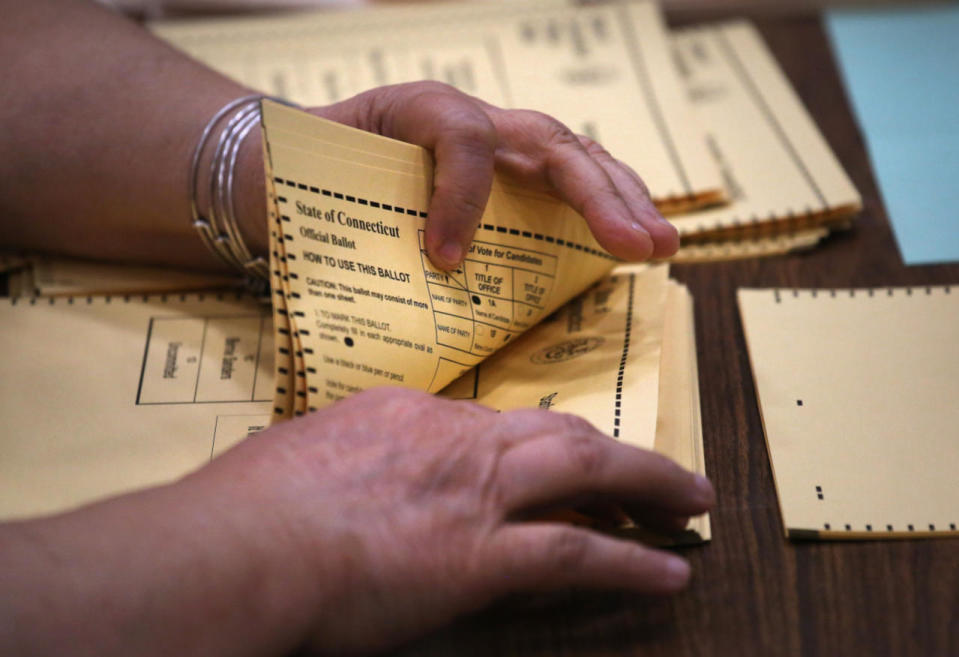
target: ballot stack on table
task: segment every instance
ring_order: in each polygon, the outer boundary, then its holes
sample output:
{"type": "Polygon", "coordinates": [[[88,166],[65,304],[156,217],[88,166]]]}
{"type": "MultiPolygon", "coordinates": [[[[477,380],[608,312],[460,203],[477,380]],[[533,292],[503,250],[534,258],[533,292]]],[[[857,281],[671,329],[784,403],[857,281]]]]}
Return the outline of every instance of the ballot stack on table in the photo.
{"type": "Polygon", "coordinates": [[[521,0],[516,2],[446,3],[354,11],[305,13],[276,17],[154,24],[155,33],[202,61],[246,85],[306,106],[329,104],[374,86],[424,79],[437,79],[500,106],[541,110],[560,118],[576,132],[596,139],[642,175],[657,205],[679,229],[683,245],[674,262],[694,262],[775,255],[814,246],[832,230],[846,227],[861,207],[860,197],[754,28],[742,20],[667,31],[658,8],[653,2],[632,1],[581,6],[571,0],[521,0]]]}
{"type": "MultiPolygon", "coordinates": [[[[666,265],[620,265],[594,239],[587,226],[568,205],[547,194],[531,192],[497,176],[473,243],[460,267],[448,272],[436,269],[425,254],[424,231],[434,163],[425,149],[350,128],[271,101],[263,101],[263,131],[271,201],[271,260],[276,356],[273,422],[323,408],[355,392],[381,385],[401,385],[483,404],[499,410],[535,407],[578,414],[615,439],[666,453],[689,469],[704,473],[691,297],[683,286],[668,280],[666,265]]],[[[690,520],[686,540],[709,539],[708,518],[690,520]]]]}
{"type": "MultiPolygon", "coordinates": [[[[464,263],[451,273],[435,269],[425,254],[423,234],[432,181],[432,158],[426,150],[328,122],[286,105],[263,101],[263,135],[269,199],[271,305],[235,292],[233,278],[162,274],[24,257],[4,257],[0,265],[16,270],[10,303],[0,305],[0,344],[3,350],[0,402],[9,429],[0,442],[0,518],[60,510],[125,490],[172,480],[261,429],[376,385],[403,385],[504,410],[533,407],[579,414],[616,439],[664,453],[691,470],[705,473],[692,298],[684,287],[668,278],[668,264],[623,265],[604,251],[572,208],[499,177],[464,263]],[[53,409],[29,391],[40,387],[61,402],[53,409]],[[32,439],[37,435],[68,436],[55,441],[32,439]]],[[[813,247],[833,230],[847,228],[861,204],[857,193],[753,27],[741,20],[668,32],[654,3],[636,2],[578,6],[567,0],[522,0],[152,25],[158,35],[244,84],[303,105],[327,105],[370,87],[420,79],[438,79],[500,106],[541,109],[597,140],[643,175],[655,202],[679,230],[683,243],[674,263],[776,255],[813,247]]],[[[843,403],[870,414],[868,394],[852,400],[841,385],[810,393],[825,377],[840,380],[870,355],[836,358],[863,315],[874,292],[860,290],[834,308],[771,292],[744,293],[740,300],[788,535],[798,538],[855,538],[956,532],[947,470],[922,464],[955,449],[938,438],[911,452],[910,473],[929,469],[928,485],[912,497],[893,494],[908,478],[872,479],[882,459],[855,470],[863,433],[847,443],[803,441],[842,414],[843,403]],[[779,318],[784,311],[807,339],[806,369],[789,359],[779,318]],[[918,513],[916,495],[941,500],[918,513]]],[[[947,289],[920,294],[933,346],[954,316],[947,289]]],[[[954,391],[959,361],[912,355],[909,365],[940,363],[939,386],[954,391]]],[[[941,435],[944,421],[932,405],[909,397],[897,413],[925,412],[929,434],[941,435]]],[[[892,291],[883,312],[911,312],[912,291],[892,291]]],[[[692,519],[682,541],[709,540],[709,519],[692,519]]],[[[889,343],[884,318],[871,322],[878,350],[889,343]]],[[[894,377],[884,370],[873,379],[888,390],[894,377]]],[[[875,453],[902,454],[879,439],[875,453]]]]}

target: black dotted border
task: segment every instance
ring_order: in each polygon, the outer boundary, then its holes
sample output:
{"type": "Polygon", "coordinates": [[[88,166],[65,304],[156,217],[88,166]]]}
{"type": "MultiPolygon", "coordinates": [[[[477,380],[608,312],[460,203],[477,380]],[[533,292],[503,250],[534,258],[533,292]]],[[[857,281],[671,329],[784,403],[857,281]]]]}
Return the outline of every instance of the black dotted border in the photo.
{"type": "Polygon", "coordinates": [[[635,284],[635,274],[629,274],[629,285],[627,306],[625,316],[625,322],[622,353],[617,374],[615,393],[614,422],[613,438],[619,438],[620,433],[622,402],[622,393],[624,385],[624,373],[628,358],[631,336],[631,332],[633,309],[633,299],[635,284]]]}
{"type": "MultiPolygon", "coordinates": [[[[278,177],[274,177],[275,183],[303,191],[307,191],[316,194],[361,205],[389,211],[399,214],[427,218],[426,212],[371,200],[354,196],[285,179],[278,177]]],[[[280,197],[279,200],[286,201],[285,197],[280,197]]]]}
{"type": "MultiPolygon", "coordinates": [[[[948,524],[948,529],[942,528],[937,529],[937,526],[933,523],[927,523],[928,529],[921,529],[917,530],[915,524],[909,524],[905,527],[907,532],[925,531],[932,532],[957,532],[957,524],[954,522],[948,524]]],[[[823,529],[827,531],[839,531],[838,527],[835,530],[829,522],[823,523],[823,529]]],[[[849,523],[844,523],[843,529],[850,532],[855,531],[861,531],[855,528],[849,523]]],[[[865,532],[874,532],[873,526],[870,522],[864,525],[865,532]]],[[[886,523],[885,528],[886,532],[892,532],[896,531],[894,525],[886,523]]]]}
{"type": "Polygon", "coordinates": [[[107,304],[116,303],[141,303],[154,302],[167,303],[174,302],[203,301],[209,297],[218,301],[234,300],[238,301],[247,300],[258,300],[256,296],[241,290],[234,292],[207,292],[170,294],[164,293],[142,294],[128,294],[64,296],[51,297],[33,296],[9,297],[10,306],[23,305],[35,306],[42,301],[50,305],[54,305],[58,303],[69,305],[79,305],[83,303],[91,306],[95,301],[107,304]]]}
{"type": "MultiPolygon", "coordinates": [[[[273,180],[278,184],[320,195],[361,205],[385,210],[404,215],[427,218],[426,212],[357,197],[277,177],[273,180]]],[[[618,262],[619,259],[603,251],[580,244],[548,235],[490,224],[480,224],[477,229],[485,231],[524,237],[553,244],[612,261],[618,262]]],[[[290,221],[284,215],[283,220],[290,221]]],[[[286,201],[284,197],[279,200],[286,201]]]]}
{"type": "Polygon", "coordinates": [[[951,294],[951,285],[940,285],[938,286],[918,286],[902,287],[845,289],[841,290],[833,289],[772,289],[774,299],[777,305],[790,296],[797,299],[802,295],[807,294],[812,298],[818,298],[821,294],[830,298],[836,298],[841,294],[845,297],[852,298],[863,297],[872,298],[884,290],[887,297],[892,297],[898,292],[907,296],[923,294],[930,296],[937,292],[947,295],[951,294]]]}

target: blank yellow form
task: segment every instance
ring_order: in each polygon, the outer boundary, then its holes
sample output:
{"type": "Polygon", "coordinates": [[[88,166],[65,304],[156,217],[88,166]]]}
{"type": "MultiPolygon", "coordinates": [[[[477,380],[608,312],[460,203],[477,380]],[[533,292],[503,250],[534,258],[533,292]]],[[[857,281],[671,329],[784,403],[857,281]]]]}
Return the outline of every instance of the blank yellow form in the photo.
{"type": "Polygon", "coordinates": [[[738,298],[785,530],[793,538],[862,539],[955,535],[959,521],[959,490],[955,470],[959,459],[959,403],[959,343],[955,340],[959,319],[959,293],[948,287],[842,290],[739,290],[738,298]]]}

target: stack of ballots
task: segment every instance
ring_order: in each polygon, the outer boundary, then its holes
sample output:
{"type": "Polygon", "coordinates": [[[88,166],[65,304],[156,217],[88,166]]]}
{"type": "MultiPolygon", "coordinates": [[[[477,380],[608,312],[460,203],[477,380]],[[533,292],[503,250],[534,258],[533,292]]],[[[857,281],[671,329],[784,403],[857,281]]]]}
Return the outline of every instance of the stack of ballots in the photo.
{"type": "Polygon", "coordinates": [[[308,107],[338,101],[374,86],[426,79],[440,80],[496,105],[536,109],[557,116],[576,132],[595,138],[642,175],[656,203],[680,231],[683,244],[675,263],[773,255],[814,246],[833,229],[847,227],[861,206],[861,198],[754,27],[745,21],[733,21],[668,31],[656,4],[643,0],[581,6],[569,0],[520,0],[511,2],[447,3],[249,18],[158,23],[151,28],[161,37],[239,82],[308,107]]]}
{"type": "MultiPolygon", "coordinates": [[[[263,101],[264,142],[271,203],[271,256],[275,366],[272,422],[318,410],[358,391],[380,385],[400,385],[476,402],[498,410],[535,407],[577,414],[617,440],[664,453],[689,469],[704,473],[692,299],[685,287],[668,279],[668,265],[622,265],[603,250],[569,206],[548,194],[532,192],[497,176],[474,241],[460,266],[449,272],[434,268],[423,246],[426,210],[432,186],[433,160],[426,149],[346,127],[271,101],[263,101]]],[[[683,539],[696,541],[709,539],[709,518],[693,518],[683,539]]]]}

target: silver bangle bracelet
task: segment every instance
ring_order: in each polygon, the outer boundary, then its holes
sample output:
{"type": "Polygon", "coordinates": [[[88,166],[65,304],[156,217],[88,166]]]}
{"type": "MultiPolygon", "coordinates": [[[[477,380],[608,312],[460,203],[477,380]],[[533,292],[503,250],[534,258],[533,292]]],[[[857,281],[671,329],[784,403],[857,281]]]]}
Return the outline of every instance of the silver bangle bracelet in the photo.
{"type": "MultiPolygon", "coordinates": [[[[260,119],[260,101],[267,96],[256,94],[235,99],[217,111],[204,127],[192,156],[188,190],[191,212],[191,223],[208,249],[231,267],[242,272],[251,288],[261,291],[268,279],[268,263],[263,257],[252,255],[243,238],[236,217],[233,191],[236,165],[241,145],[260,119]],[[201,160],[213,134],[219,132],[209,166],[209,203],[205,212],[201,212],[197,198],[197,192],[200,184],[201,160]]],[[[284,100],[270,98],[285,104],[291,104],[284,100]]]]}

